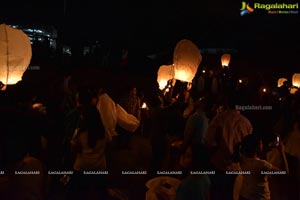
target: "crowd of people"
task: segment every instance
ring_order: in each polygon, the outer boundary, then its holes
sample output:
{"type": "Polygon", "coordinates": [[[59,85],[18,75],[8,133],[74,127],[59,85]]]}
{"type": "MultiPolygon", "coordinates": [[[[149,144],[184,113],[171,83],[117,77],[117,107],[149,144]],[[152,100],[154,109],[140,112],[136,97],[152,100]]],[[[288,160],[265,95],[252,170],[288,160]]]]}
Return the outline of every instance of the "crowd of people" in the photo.
{"type": "MultiPolygon", "coordinates": [[[[299,194],[290,185],[299,185],[299,165],[300,123],[299,94],[290,95],[287,85],[282,86],[276,94],[264,94],[269,98],[264,97],[254,102],[272,106],[272,110],[264,111],[254,110],[246,111],[237,109],[237,105],[246,105],[251,101],[245,101],[247,97],[252,99],[254,94],[245,92],[245,88],[236,87],[231,84],[223,84],[222,90],[212,83],[229,80],[214,80],[212,74],[209,75],[210,84],[203,85],[208,80],[201,74],[197,82],[191,84],[177,83],[181,86],[172,88],[173,94],[168,96],[164,91],[154,90],[144,94],[140,92],[137,85],[133,85],[126,91],[120,91],[121,96],[113,101],[125,109],[127,113],[135,117],[142,124],[133,133],[115,124],[113,129],[108,129],[107,121],[103,117],[101,109],[112,108],[98,103],[108,93],[102,88],[95,85],[81,85],[72,79],[72,75],[66,74],[58,84],[52,86],[41,96],[22,82],[1,92],[0,171],[4,172],[0,177],[0,191],[1,199],[47,199],[55,181],[46,171],[73,171],[72,175],[62,174],[59,181],[66,186],[67,194],[65,199],[113,199],[107,191],[109,183],[105,175],[85,176],[83,170],[106,171],[110,168],[107,157],[116,139],[118,148],[129,148],[132,134],[147,138],[152,148],[150,164],[145,182],[158,176],[157,171],[166,170],[182,170],[182,174],[174,176],[182,181],[176,191],[176,200],[238,199],[242,200],[275,199],[278,190],[288,192],[284,197],[288,199],[300,199],[299,194]],[[287,185],[287,189],[274,185],[263,171],[285,172],[285,175],[272,175],[283,185],[287,185]],[[15,171],[37,171],[39,175],[18,175],[15,171]],[[194,174],[190,171],[205,171],[213,173],[194,174]],[[250,171],[251,174],[228,173],[250,171]],[[141,109],[143,103],[147,104],[147,109],[141,109]]],[[[168,199],[164,194],[157,193],[157,199],[168,199]]]]}

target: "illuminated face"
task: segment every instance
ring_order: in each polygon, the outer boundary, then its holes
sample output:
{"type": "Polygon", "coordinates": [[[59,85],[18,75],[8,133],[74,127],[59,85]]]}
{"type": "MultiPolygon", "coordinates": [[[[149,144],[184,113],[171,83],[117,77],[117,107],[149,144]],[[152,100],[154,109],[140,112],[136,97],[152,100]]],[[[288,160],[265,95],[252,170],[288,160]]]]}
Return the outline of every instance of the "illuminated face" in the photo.
{"type": "Polygon", "coordinates": [[[137,94],[137,90],[138,89],[134,88],[131,90],[131,95],[135,96],[137,94]]]}
{"type": "Polygon", "coordinates": [[[219,114],[223,112],[224,111],[224,107],[223,106],[219,106],[217,109],[217,114],[219,114]]]}

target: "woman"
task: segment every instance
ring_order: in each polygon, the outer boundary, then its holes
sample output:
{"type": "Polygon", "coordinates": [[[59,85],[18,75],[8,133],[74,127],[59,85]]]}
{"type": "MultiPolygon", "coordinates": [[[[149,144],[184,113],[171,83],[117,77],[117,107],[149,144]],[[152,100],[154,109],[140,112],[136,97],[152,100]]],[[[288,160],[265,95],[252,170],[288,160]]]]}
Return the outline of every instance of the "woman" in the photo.
{"type": "Polygon", "coordinates": [[[96,107],[97,103],[97,94],[88,93],[82,96],[85,98],[81,99],[83,103],[81,128],[76,131],[72,139],[72,143],[73,151],[76,155],[75,161],[73,167],[74,171],[73,181],[71,181],[71,199],[77,198],[78,199],[88,199],[87,195],[92,194],[99,196],[103,196],[104,187],[104,179],[103,175],[84,175],[84,171],[102,171],[106,170],[106,158],[105,156],[106,140],[104,127],[101,120],[100,114],[96,107]],[[98,188],[94,194],[90,191],[95,188],[98,188]],[[102,188],[103,190],[98,190],[102,188]]]}

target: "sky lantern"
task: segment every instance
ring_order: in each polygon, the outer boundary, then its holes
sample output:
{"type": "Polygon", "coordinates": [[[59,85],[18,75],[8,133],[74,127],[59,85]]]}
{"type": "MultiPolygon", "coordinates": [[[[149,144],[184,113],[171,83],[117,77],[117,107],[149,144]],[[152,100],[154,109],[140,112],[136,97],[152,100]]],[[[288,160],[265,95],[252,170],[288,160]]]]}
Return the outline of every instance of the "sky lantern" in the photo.
{"type": "Polygon", "coordinates": [[[193,79],[197,72],[199,66],[202,60],[202,57],[200,53],[199,49],[194,43],[189,40],[186,39],[182,39],[184,40],[179,41],[176,46],[174,51],[173,58],[174,67],[175,73],[175,79],[186,82],[192,82],[193,79]]]}
{"type": "Polygon", "coordinates": [[[230,59],[231,59],[231,55],[229,54],[223,54],[221,58],[221,60],[222,68],[227,67],[229,67],[230,59]]]}
{"type": "Polygon", "coordinates": [[[15,84],[21,80],[23,75],[30,63],[32,55],[31,44],[29,39],[27,35],[22,31],[11,27],[5,24],[1,24],[0,27],[0,81],[5,85],[11,85],[15,84]]]}
{"type": "Polygon", "coordinates": [[[174,69],[173,65],[162,65],[159,69],[157,73],[157,81],[159,85],[159,89],[162,90],[167,86],[169,80],[174,79],[174,69]]]}
{"type": "Polygon", "coordinates": [[[295,93],[299,90],[296,88],[290,88],[290,94],[297,94],[295,93]]]}
{"type": "Polygon", "coordinates": [[[295,73],[292,77],[292,82],[293,86],[294,86],[298,88],[300,87],[300,73],[295,73]]]}
{"type": "Polygon", "coordinates": [[[277,84],[278,88],[279,87],[283,86],[284,82],[289,81],[285,78],[279,78],[277,84]]]}

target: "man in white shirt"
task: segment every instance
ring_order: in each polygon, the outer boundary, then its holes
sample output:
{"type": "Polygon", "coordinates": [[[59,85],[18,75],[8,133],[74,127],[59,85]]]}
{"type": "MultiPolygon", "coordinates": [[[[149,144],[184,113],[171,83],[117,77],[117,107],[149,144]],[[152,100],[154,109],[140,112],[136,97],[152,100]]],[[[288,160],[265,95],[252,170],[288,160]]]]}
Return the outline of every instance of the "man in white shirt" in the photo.
{"type": "MultiPolygon", "coordinates": [[[[249,120],[244,116],[237,110],[235,110],[235,106],[233,101],[229,104],[229,108],[213,118],[209,125],[205,135],[205,144],[210,151],[211,155],[210,162],[216,173],[212,178],[213,186],[212,184],[212,189],[217,189],[213,194],[217,195],[216,197],[212,196],[212,199],[220,199],[225,200],[233,198],[233,184],[237,175],[226,175],[226,170],[237,170],[233,164],[233,155],[235,146],[241,142],[243,138],[252,133],[252,126],[249,120]]],[[[235,99],[229,99],[232,100],[237,100],[235,99]]]]}

